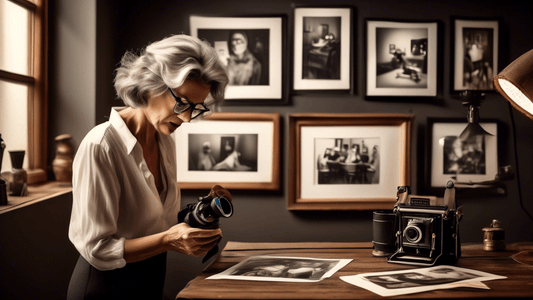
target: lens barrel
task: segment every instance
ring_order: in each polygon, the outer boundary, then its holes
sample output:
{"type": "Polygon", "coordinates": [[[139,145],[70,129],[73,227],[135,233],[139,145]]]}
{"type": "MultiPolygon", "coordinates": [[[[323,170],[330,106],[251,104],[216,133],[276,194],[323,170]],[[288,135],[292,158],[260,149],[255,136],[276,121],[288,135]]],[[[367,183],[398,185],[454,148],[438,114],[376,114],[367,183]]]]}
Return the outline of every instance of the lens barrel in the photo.
{"type": "Polygon", "coordinates": [[[217,197],[212,200],[210,204],[211,208],[213,212],[218,218],[222,217],[227,218],[231,217],[233,213],[233,207],[232,202],[225,198],[226,197],[220,196],[222,197],[217,197]]]}
{"type": "Polygon", "coordinates": [[[396,215],[391,209],[386,211],[373,211],[373,247],[374,249],[372,253],[375,256],[388,256],[393,253],[396,249],[395,222],[396,215]]]}
{"type": "Polygon", "coordinates": [[[404,231],[404,236],[406,240],[410,243],[415,244],[421,241],[422,239],[422,233],[421,229],[417,226],[411,224],[406,227],[404,231]]]}

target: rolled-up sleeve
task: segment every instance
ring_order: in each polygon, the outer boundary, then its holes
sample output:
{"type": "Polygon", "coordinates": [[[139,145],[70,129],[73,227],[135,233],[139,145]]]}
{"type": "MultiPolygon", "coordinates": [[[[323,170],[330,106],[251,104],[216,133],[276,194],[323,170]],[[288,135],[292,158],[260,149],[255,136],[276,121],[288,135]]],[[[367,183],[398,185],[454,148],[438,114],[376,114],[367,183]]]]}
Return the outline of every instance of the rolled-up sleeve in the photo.
{"type": "Polygon", "coordinates": [[[80,145],[73,163],[73,205],[69,229],[69,238],[79,252],[91,265],[100,270],[110,270],[123,267],[127,264],[124,258],[124,248],[125,238],[117,235],[117,220],[119,216],[119,210],[121,187],[115,168],[110,150],[107,144],[94,143],[84,140],[80,145]]]}

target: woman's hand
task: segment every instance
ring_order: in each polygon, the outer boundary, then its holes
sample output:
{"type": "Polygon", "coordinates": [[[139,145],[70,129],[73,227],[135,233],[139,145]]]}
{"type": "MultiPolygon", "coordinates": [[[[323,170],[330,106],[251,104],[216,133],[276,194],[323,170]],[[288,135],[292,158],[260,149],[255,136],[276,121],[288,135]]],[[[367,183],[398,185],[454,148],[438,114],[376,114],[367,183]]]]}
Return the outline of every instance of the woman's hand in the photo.
{"type": "Polygon", "coordinates": [[[165,233],[165,244],[167,244],[171,250],[188,255],[199,257],[203,255],[217,244],[222,235],[221,229],[205,229],[193,228],[185,223],[180,223],[168,229],[165,233]]]}

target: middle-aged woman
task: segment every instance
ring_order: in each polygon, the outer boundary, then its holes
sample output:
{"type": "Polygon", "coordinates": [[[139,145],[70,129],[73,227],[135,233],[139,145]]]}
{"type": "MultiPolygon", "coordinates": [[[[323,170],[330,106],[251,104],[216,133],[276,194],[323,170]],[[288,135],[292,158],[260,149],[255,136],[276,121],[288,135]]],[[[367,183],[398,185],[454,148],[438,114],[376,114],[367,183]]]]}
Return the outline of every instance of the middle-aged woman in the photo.
{"type": "Polygon", "coordinates": [[[73,205],[68,237],[79,252],[80,257],[72,275],[68,292],[68,299],[162,299],[166,268],[166,252],[173,251],[194,256],[202,256],[215,245],[221,236],[221,229],[194,229],[183,223],[177,224],[177,214],[180,209],[180,191],[176,184],[176,155],[174,141],[170,135],[183,123],[207,115],[215,103],[223,98],[228,78],[214,50],[208,43],[186,35],[174,35],[148,45],[139,56],[129,51],[124,55],[116,71],[115,86],[118,96],[126,103],[126,108],[112,108],[109,121],[96,126],[89,132],[80,145],[73,163],[73,205]]]}

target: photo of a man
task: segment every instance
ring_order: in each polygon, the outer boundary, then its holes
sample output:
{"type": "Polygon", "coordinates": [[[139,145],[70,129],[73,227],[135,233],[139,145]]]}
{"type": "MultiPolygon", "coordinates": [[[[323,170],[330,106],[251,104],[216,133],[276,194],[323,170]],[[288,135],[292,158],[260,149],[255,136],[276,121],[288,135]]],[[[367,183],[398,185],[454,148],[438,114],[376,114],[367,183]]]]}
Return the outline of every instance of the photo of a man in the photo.
{"type": "Polygon", "coordinates": [[[252,85],[265,86],[269,85],[269,72],[270,54],[268,51],[270,43],[269,39],[270,33],[270,29],[244,29],[236,28],[234,29],[198,29],[198,36],[208,41],[215,49],[222,64],[226,66],[226,70],[229,78],[228,86],[248,86],[252,85]]]}

